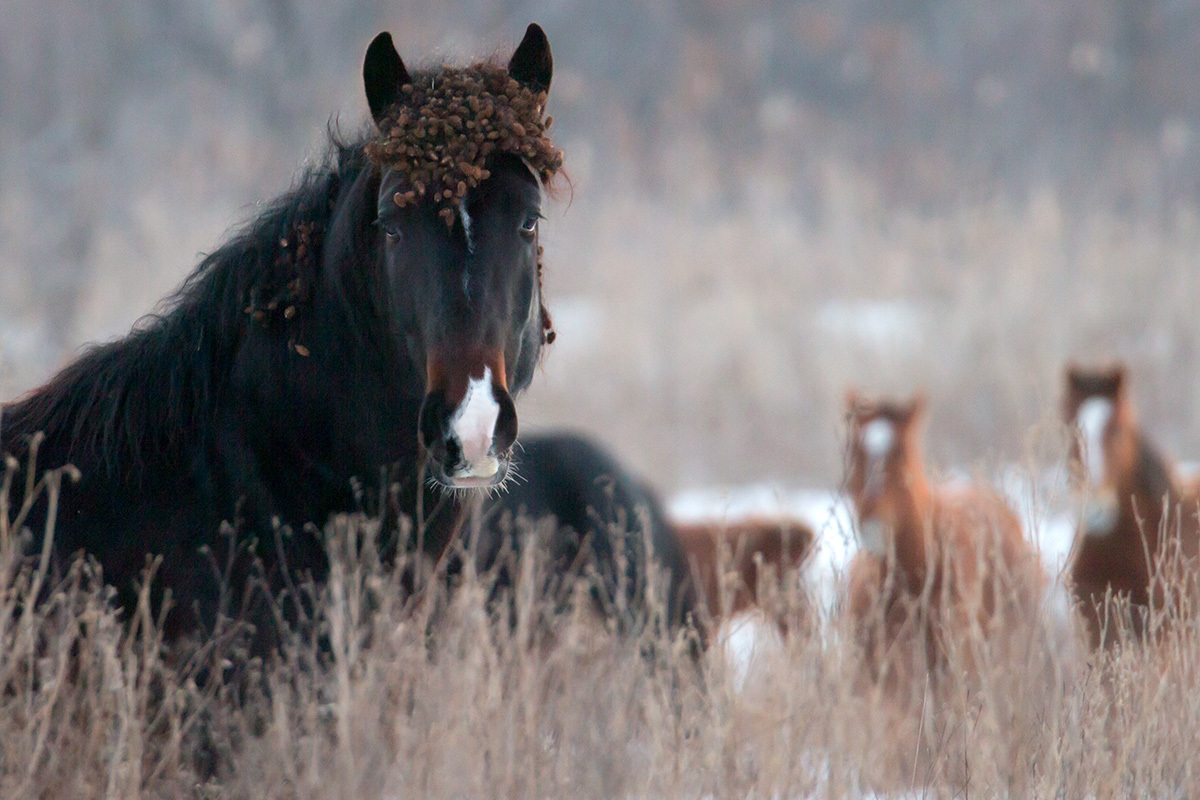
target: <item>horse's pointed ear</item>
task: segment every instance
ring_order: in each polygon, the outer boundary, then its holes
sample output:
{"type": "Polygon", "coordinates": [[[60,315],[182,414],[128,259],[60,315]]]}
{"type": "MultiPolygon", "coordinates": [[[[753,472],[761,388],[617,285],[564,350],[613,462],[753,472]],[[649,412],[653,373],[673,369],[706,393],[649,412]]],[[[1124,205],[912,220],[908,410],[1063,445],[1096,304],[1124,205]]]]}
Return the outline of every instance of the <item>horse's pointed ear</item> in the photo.
{"type": "Polygon", "coordinates": [[[844,406],[846,417],[849,421],[854,421],[860,406],[860,398],[857,389],[853,386],[848,386],[845,391],[844,396],[844,406]]]}
{"type": "Polygon", "coordinates": [[[1117,362],[1109,369],[1109,379],[1113,388],[1114,394],[1118,394],[1124,390],[1127,382],[1127,376],[1128,372],[1127,367],[1123,362],[1117,362]]]}
{"type": "Polygon", "coordinates": [[[510,76],[536,92],[549,91],[551,81],[553,62],[547,37],[541,27],[536,24],[529,24],[523,39],[511,57],[508,66],[510,76]]]}
{"type": "Polygon", "coordinates": [[[1065,365],[1064,372],[1065,378],[1068,386],[1076,387],[1081,383],[1082,375],[1082,370],[1075,362],[1071,361],[1065,365]]]}
{"type": "Polygon", "coordinates": [[[917,392],[910,401],[907,407],[907,421],[910,426],[918,426],[924,423],[928,412],[928,396],[923,392],[917,392]]]}
{"type": "Polygon", "coordinates": [[[383,123],[387,110],[399,99],[401,87],[411,81],[410,77],[395,47],[390,33],[385,31],[377,35],[370,44],[365,55],[363,67],[363,75],[368,104],[373,118],[378,126],[383,123]]]}

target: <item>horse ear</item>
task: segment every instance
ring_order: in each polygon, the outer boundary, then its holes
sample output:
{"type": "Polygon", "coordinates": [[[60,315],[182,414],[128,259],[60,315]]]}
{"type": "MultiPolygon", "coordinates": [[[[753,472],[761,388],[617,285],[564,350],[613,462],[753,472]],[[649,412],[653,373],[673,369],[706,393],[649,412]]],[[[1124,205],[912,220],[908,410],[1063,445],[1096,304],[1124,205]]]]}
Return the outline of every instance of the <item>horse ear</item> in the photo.
{"type": "Polygon", "coordinates": [[[1081,369],[1074,361],[1066,363],[1064,373],[1067,384],[1072,387],[1078,387],[1082,381],[1083,374],[1081,369]]]}
{"type": "Polygon", "coordinates": [[[1109,380],[1114,394],[1119,394],[1125,389],[1127,381],[1127,368],[1124,363],[1118,362],[1111,367],[1109,371],[1109,380]]]}
{"type": "Polygon", "coordinates": [[[845,413],[848,420],[854,421],[860,406],[860,397],[857,389],[853,386],[848,386],[845,391],[844,396],[844,403],[845,413]]]}
{"type": "Polygon", "coordinates": [[[918,426],[924,423],[927,416],[928,408],[928,400],[927,395],[923,392],[919,392],[912,397],[908,405],[906,411],[907,422],[911,426],[918,426]]]}
{"type": "Polygon", "coordinates": [[[382,124],[387,110],[397,102],[401,87],[412,81],[395,47],[390,33],[385,31],[378,34],[369,45],[364,59],[363,70],[364,85],[371,114],[377,126],[382,124]]]}
{"type": "Polygon", "coordinates": [[[529,24],[523,39],[511,57],[508,66],[509,75],[535,92],[549,91],[553,65],[552,57],[547,37],[541,27],[536,24],[529,24]]]}

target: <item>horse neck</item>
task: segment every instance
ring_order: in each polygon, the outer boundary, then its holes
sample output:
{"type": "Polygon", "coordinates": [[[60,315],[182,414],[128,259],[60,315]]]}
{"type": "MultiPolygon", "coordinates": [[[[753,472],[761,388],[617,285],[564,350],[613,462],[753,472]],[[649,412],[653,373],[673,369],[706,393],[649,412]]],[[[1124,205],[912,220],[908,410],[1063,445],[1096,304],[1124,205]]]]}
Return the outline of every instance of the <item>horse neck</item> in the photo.
{"type": "Polygon", "coordinates": [[[1133,470],[1122,476],[1117,488],[1122,515],[1136,526],[1137,519],[1143,520],[1147,537],[1157,537],[1164,503],[1172,509],[1184,499],[1171,464],[1149,441],[1141,431],[1135,431],[1136,443],[1136,462],[1133,470]]]}
{"type": "Polygon", "coordinates": [[[914,584],[918,584],[924,581],[936,535],[933,525],[934,495],[923,466],[918,460],[913,459],[905,466],[903,488],[899,491],[897,520],[893,532],[897,564],[914,584]]]}

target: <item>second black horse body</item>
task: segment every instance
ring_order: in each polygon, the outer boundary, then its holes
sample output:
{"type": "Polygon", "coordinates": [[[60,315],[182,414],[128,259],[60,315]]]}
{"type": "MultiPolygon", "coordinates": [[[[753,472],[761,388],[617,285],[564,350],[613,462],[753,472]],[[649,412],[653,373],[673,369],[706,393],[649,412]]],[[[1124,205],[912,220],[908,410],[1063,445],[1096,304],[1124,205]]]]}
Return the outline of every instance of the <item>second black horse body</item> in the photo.
{"type": "Polygon", "coordinates": [[[666,613],[661,619],[673,628],[690,620],[696,601],[686,557],[654,491],[601,446],[579,434],[561,433],[522,436],[514,460],[517,475],[502,494],[483,502],[478,526],[474,526],[476,564],[483,570],[494,569],[497,589],[513,587],[521,555],[529,545],[543,547],[545,585],[540,588],[549,598],[564,602],[578,578],[588,579],[604,615],[622,622],[652,620],[659,611],[666,613]],[[647,592],[653,561],[661,581],[655,592],[647,592]],[[661,606],[651,609],[646,602],[652,595],[661,606]]]}

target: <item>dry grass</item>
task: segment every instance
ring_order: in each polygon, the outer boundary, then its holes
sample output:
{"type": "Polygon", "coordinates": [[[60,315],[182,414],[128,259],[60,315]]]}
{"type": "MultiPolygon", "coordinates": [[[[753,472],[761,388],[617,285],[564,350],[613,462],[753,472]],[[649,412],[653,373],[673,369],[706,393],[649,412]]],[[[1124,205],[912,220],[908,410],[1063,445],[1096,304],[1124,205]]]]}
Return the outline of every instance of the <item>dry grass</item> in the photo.
{"type": "Polygon", "coordinates": [[[1185,611],[1154,646],[1128,645],[1089,657],[1063,637],[1061,621],[1048,611],[1020,625],[1004,640],[966,642],[977,669],[966,678],[956,651],[946,672],[914,683],[901,701],[855,681],[860,666],[853,639],[838,621],[814,631],[798,625],[782,644],[765,634],[744,675],[719,647],[694,661],[683,638],[665,635],[654,619],[628,635],[616,635],[580,605],[555,614],[524,589],[542,566],[529,552],[508,615],[488,609],[486,576],[469,576],[453,594],[430,589],[420,603],[404,602],[394,573],[378,565],[373,544],[379,527],[370,520],[343,517],[327,528],[333,575],[314,603],[320,637],[297,635],[282,658],[267,665],[243,659],[233,634],[186,652],[164,650],[145,602],[127,625],[117,620],[90,566],[81,563],[57,580],[35,559],[17,557],[25,542],[5,530],[0,562],[0,796],[25,797],[386,798],[420,796],[860,797],[871,794],[940,797],[1189,797],[1200,789],[1196,752],[1200,749],[1200,617],[1185,611]],[[215,669],[233,677],[223,683],[204,678],[215,669]]]}

